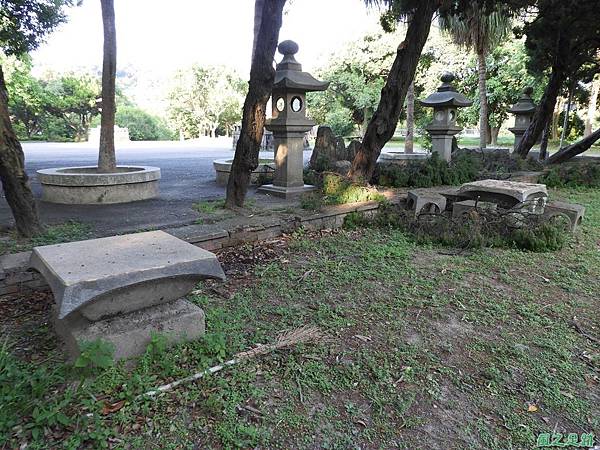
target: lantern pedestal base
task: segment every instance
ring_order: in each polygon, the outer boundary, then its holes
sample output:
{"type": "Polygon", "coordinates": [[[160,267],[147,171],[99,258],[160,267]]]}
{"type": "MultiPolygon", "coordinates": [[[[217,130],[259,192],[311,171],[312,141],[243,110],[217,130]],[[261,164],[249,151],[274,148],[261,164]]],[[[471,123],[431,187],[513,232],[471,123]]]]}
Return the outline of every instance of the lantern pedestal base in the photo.
{"type": "Polygon", "coordinates": [[[297,186],[293,187],[277,186],[271,184],[267,185],[263,185],[256,191],[258,192],[271,195],[282,198],[289,199],[295,198],[303,194],[314,191],[317,189],[315,186],[309,185],[297,186]]]}

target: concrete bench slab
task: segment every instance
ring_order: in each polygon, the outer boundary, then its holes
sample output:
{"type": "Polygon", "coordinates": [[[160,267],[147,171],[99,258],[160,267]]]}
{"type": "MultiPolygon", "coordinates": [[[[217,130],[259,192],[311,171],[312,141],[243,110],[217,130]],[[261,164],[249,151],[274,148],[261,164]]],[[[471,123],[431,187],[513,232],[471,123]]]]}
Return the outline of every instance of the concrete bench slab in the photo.
{"type": "Polygon", "coordinates": [[[415,216],[417,216],[422,213],[442,213],[446,208],[446,197],[433,190],[427,189],[415,189],[408,191],[407,209],[414,212],[415,216]]]}
{"type": "Polygon", "coordinates": [[[225,279],[224,273],[215,255],[161,231],[141,233],[33,248],[29,266],[40,272],[52,289],[58,309],[58,318],[62,319],[79,310],[87,319],[94,320],[125,313],[172,301],[188,294],[199,280],[210,278],[225,279]]]}
{"type": "Polygon", "coordinates": [[[495,180],[489,179],[463,184],[458,191],[460,195],[466,196],[473,200],[480,200],[488,202],[497,203],[500,207],[508,209],[512,208],[519,204],[527,203],[539,198],[548,198],[547,190],[545,185],[541,184],[528,183],[502,180],[495,180]]]}

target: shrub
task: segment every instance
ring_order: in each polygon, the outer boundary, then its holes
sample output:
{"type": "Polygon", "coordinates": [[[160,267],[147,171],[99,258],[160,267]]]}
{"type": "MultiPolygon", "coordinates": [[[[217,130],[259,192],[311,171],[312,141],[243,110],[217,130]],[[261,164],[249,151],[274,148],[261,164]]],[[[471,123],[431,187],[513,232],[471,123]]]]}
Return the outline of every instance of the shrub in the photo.
{"type": "Polygon", "coordinates": [[[118,107],[115,118],[115,124],[121,127],[128,128],[131,141],[146,141],[169,140],[173,138],[173,133],[167,127],[162,119],[147,112],[137,107],[131,106],[118,107]]]}
{"type": "Polygon", "coordinates": [[[338,174],[332,173],[325,173],[323,176],[323,191],[325,204],[341,204],[370,201],[384,201],[385,197],[375,189],[370,188],[354,183],[338,174]]]}
{"type": "Polygon", "coordinates": [[[416,242],[424,244],[438,244],[459,248],[469,248],[492,247],[513,248],[536,252],[556,251],[561,249],[567,241],[568,229],[564,222],[552,220],[540,215],[536,215],[515,211],[497,210],[475,210],[461,218],[452,218],[444,214],[423,214],[416,218],[409,212],[397,206],[383,205],[374,221],[370,222],[373,226],[397,228],[402,229],[412,235],[416,242]]]}
{"type": "Polygon", "coordinates": [[[539,178],[539,182],[545,184],[549,187],[592,187],[596,188],[600,187],[600,164],[591,163],[575,163],[560,165],[551,169],[539,178]]]}
{"type": "Polygon", "coordinates": [[[459,154],[449,163],[441,159],[437,153],[433,153],[431,157],[425,161],[415,161],[409,162],[405,165],[386,164],[378,166],[378,170],[374,176],[374,180],[376,184],[384,186],[397,187],[415,187],[422,188],[443,185],[456,185],[471,181],[476,180],[481,167],[481,163],[479,159],[466,153],[459,154]]]}
{"type": "Polygon", "coordinates": [[[336,205],[350,203],[373,201],[377,201],[382,202],[386,200],[385,196],[376,190],[356,183],[336,173],[327,172],[320,174],[312,171],[308,171],[312,176],[313,185],[322,187],[319,191],[304,195],[301,199],[301,208],[315,211],[324,205],[336,205]]]}

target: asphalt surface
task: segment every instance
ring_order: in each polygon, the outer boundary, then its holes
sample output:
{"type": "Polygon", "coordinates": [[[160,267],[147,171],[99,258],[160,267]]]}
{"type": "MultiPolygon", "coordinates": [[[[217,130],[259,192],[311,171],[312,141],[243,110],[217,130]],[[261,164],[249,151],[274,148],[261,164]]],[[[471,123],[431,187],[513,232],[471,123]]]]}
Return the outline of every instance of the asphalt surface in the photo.
{"type": "MultiPolygon", "coordinates": [[[[230,139],[176,142],[133,142],[117,146],[117,160],[119,165],[138,165],[155,166],[161,168],[160,197],[156,199],[117,205],[59,205],[38,201],[41,218],[46,224],[56,224],[71,220],[92,224],[98,235],[154,228],[161,228],[193,223],[197,216],[191,207],[194,202],[224,196],[225,188],[216,185],[213,159],[234,158],[230,139]]],[[[44,168],[97,165],[97,145],[86,143],[24,143],[24,150],[27,170],[36,199],[41,197],[41,187],[37,179],[36,171],[44,168]]],[[[14,226],[11,212],[4,198],[0,198],[0,227],[14,226]]],[[[273,157],[270,153],[261,153],[261,157],[273,157]]],[[[311,154],[305,151],[305,159],[311,154]]]]}

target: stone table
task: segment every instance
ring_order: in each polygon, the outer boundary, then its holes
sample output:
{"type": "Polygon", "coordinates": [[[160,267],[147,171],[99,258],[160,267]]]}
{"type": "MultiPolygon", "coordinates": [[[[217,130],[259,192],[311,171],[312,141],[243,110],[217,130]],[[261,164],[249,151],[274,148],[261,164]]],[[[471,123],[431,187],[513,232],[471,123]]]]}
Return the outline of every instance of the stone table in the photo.
{"type": "MultiPolygon", "coordinates": [[[[56,328],[67,342],[74,357],[78,353],[79,341],[100,336],[116,345],[116,358],[130,357],[143,353],[152,332],[162,332],[165,313],[171,321],[170,329],[177,329],[177,318],[167,311],[178,308],[198,318],[197,326],[188,327],[185,331],[195,337],[204,332],[204,314],[200,308],[182,299],[189,293],[200,280],[210,278],[224,279],[224,273],[214,254],[187,243],[162,231],[140,233],[33,248],[29,266],[42,274],[52,289],[56,304],[56,328]],[[133,346],[118,338],[122,333],[116,331],[117,322],[119,330],[132,330],[141,325],[139,343],[133,346]],[[98,336],[93,330],[103,330],[98,336]],[[144,320],[139,319],[142,310],[144,320]]],[[[181,340],[174,336],[173,342],[181,340]]]]}

